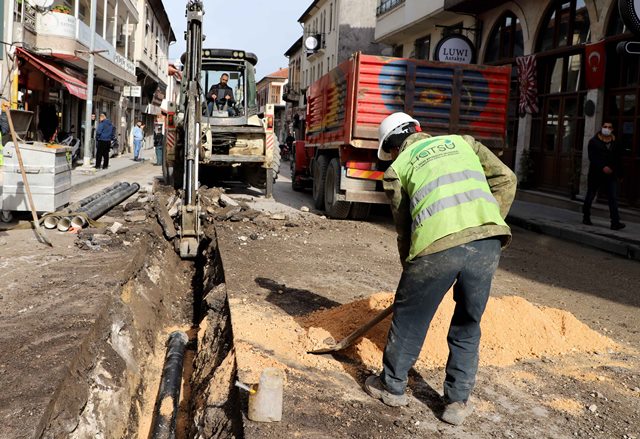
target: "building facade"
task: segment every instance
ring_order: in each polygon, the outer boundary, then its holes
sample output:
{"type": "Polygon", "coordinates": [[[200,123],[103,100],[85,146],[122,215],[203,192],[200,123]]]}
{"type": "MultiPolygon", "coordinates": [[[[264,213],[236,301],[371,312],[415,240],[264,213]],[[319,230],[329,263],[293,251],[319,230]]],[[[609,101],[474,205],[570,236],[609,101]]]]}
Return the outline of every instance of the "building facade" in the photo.
{"type": "MultiPolygon", "coordinates": [[[[41,140],[55,140],[55,129],[81,137],[85,111],[88,53],[91,38],[90,23],[90,2],[86,0],[55,0],[49,10],[37,10],[27,1],[14,0],[5,2],[5,40],[15,43],[4,50],[16,57],[18,64],[17,75],[10,81],[3,81],[2,95],[10,97],[13,107],[33,111],[34,116],[27,138],[41,140]]],[[[120,117],[121,88],[136,81],[131,34],[139,19],[137,8],[129,0],[103,1],[99,1],[96,13],[95,42],[95,71],[93,100],[95,112],[104,112],[116,125],[120,117]]],[[[3,63],[3,78],[8,74],[7,65],[3,63]]],[[[124,134],[121,129],[118,133],[121,142],[124,134]]]]}
{"type": "Polygon", "coordinates": [[[298,20],[303,27],[302,45],[304,53],[301,64],[301,80],[303,90],[357,51],[369,54],[380,54],[385,46],[374,42],[374,32],[376,24],[376,17],[375,12],[376,0],[314,0],[298,20]]]}
{"type": "MultiPolygon", "coordinates": [[[[4,0],[3,41],[11,41],[12,45],[3,47],[0,56],[14,55],[18,63],[17,75],[6,81],[9,71],[6,63],[2,63],[2,95],[11,99],[13,108],[33,111],[34,117],[26,139],[50,141],[59,140],[60,133],[70,133],[82,139],[87,97],[87,74],[90,42],[93,35],[95,53],[94,60],[93,113],[104,112],[117,128],[118,141],[128,143],[134,108],[133,97],[122,94],[126,86],[142,85],[142,95],[135,104],[139,116],[159,114],[168,75],[168,44],[175,39],[161,0],[97,0],[95,34],[91,35],[91,0],[55,0],[50,8],[37,10],[27,0],[4,0]]],[[[147,124],[153,127],[153,118],[146,117],[147,124]]]]}
{"type": "Polygon", "coordinates": [[[288,129],[285,119],[285,102],[283,99],[283,92],[288,83],[289,72],[288,68],[282,68],[277,71],[267,75],[257,82],[256,87],[259,112],[264,112],[267,104],[274,104],[274,131],[281,144],[285,141],[288,129]]]}
{"type": "Polygon", "coordinates": [[[353,53],[359,51],[367,54],[378,55],[390,50],[388,46],[374,41],[374,33],[376,25],[376,0],[314,0],[298,19],[303,28],[303,35],[284,53],[289,59],[290,84],[284,96],[287,102],[286,125],[294,132],[297,139],[303,139],[305,134],[306,91],[309,86],[342,62],[350,58],[353,53]]]}
{"type": "Polygon", "coordinates": [[[586,177],[588,169],[587,144],[605,119],[613,121],[618,139],[625,147],[620,198],[622,203],[632,207],[640,207],[640,115],[639,111],[640,60],[638,56],[620,55],[616,50],[617,43],[634,39],[620,20],[617,0],[530,0],[492,1],[452,0],[425,2],[418,0],[381,0],[377,9],[376,41],[392,44],[396,55],[433,59],[438,42],[452,32],[466,35],[476,48],[478,63],[513,66],[507,144],[502,159],[519,173],[521,186],[572,198],[583,196],[586,192],[586,177]],[[520,83],[528,84],[529,88],[523,90],[529,103],[528,109],[521,111],[518,106],[521,96],[520,83]],[[522,61],[522,76],[529,70],[535,80],[533,84],[518,74],[517,59],[522,61]],[[598,80],[594,72],[602,72],[603,78],[598,80]]]}
{"type": "Polygon", "coordinates": [[[141,120],[145,125],[145,145],[152,145],[155,126],[162,118],[162,112],[161,105],[167,94],[169,82],[169,45],[176,40],[168,17],[161,0],[138,0],[137,4],[140,16],[140,25],[136,27],[134,53],[136,76],[136,83],[140,88],[140,97],[130,97],[127,103],[127,124],[130,132],[134,124],[134,120],[141,120]]]}
{"type": "Polygon", "coordinates": [[[289,59],[289,74],[288,81],[283,90],[283,99],[286,103],[285,112],[285,122],[287,126],[287,130],[293,133],[295,138],[298,140],[304,139],[305,133],[305,106],[306,102],[304,94],[302,90],[302,72],[301,68],[303,55],[302,46],[302,36],[283,54],[289,59]]]}

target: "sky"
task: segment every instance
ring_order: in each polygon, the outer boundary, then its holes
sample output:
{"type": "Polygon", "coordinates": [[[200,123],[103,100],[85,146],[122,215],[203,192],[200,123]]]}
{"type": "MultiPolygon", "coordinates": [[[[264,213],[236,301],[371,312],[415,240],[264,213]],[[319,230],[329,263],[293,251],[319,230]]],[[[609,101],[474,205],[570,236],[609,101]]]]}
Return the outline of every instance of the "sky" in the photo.
{"type": "MultiPolygon", "coordinates": [[[[223,48],[243,50],[255,53],[258,58],[256,79],[260,79],[266,75],[288,66],[288,59],[283,55],[302,34],[302,28],[297,20],[311,4],[313,0],[226,0],[203,0],[204,8],[204,19],[203,32],[206,37],[202,48],[223,48]]],[[[184,33],[186,29],[185,4],[187,0],[163,0],[164,5],[177,41],[169,47],[169,56],[172,62],[179,58],[185,49],[184,33]]]]}

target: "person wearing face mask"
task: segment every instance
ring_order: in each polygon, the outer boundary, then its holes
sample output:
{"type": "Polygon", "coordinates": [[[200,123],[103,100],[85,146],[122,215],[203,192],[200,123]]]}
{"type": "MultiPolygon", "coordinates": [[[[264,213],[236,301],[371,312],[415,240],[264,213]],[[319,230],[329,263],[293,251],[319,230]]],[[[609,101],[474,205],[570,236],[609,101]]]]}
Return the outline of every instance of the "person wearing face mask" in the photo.
{"type": "Polygon", "coordinates": [[[617,200],[617,181],[621,176],[621,160],[619,147],[613,134],[613,123],[605,120],[602,125],[601,130],[589,141],[588,148],[588,155],[590,163],[588,174],[588,187],[583,206],[583,224],[588,225],[592,225],[591,218],[591,209],[592,203],[599,189],[604,189],[607,195],[610,213],[610,217],[611,223],[610,228],[613,230],[619,230],[624,228],[625,224],[620,221],[617,200]]]}

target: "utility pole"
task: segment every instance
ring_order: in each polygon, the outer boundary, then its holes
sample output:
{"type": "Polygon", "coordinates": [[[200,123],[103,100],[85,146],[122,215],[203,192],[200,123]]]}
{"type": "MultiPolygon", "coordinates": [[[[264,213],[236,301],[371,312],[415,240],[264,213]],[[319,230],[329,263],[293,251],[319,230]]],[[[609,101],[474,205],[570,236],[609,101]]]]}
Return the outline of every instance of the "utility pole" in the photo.
{"type": "MultiPolygon", "coordinates": [[[[93,96],[94,74],[95,41],[96,27],[97,4],[97,0],[91,0],[90,11],[90,41],[88,67],[87,90],[87,94],[85,114],[84,143],[83,169],[87,170],[91,168],[90,161],[92,153],[92,140],[91,135],[92,129],[91,122],[91,116],[93,109],[93,96]]],[[[96,114],[96,125],[98,122],[98,114],[96,114]]]]}

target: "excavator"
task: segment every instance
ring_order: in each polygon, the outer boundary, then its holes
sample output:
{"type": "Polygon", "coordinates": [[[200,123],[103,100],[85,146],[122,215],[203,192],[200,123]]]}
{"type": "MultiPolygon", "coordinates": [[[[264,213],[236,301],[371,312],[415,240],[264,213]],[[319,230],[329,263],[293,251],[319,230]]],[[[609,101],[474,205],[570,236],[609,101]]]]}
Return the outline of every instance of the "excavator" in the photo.
{"type": "Polygon", "coordinates": [[[238,180],[254,187],[265,190],[266,197],[272,197],[273,183],[278,173],[280,161],[278,141],[274,133],[273,105],[266,105],[262,112],[258,109],[255,74],[256,55],[242,50],[202,48],[204,6],[201,0],[190,0],[187,4],[186,52],[182,57],[183,70],[180,97],[176,116],[175,151],[167,160],[165,169],[172,168],[171,178],[176,189],[182,189],[182,203],[179,222],[179,253],[182,258],[191,259],[197,256],[201,234],[201,208],[198,193],[199,182],[202,177],[212,176],[225,180],[238,180]],[[211,88],[224,76],[227,80],[227,93],[231,99],[212,98],[211,88]]]}

